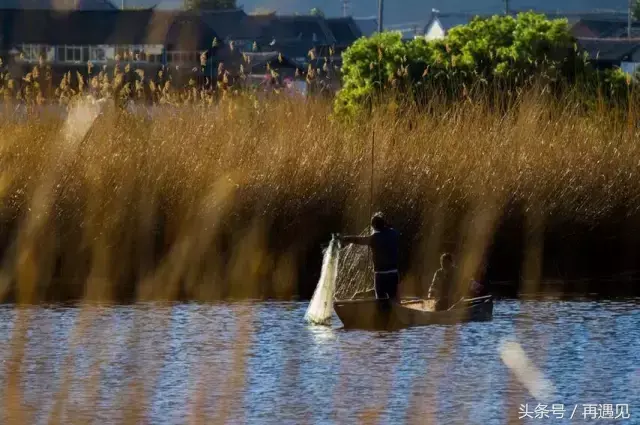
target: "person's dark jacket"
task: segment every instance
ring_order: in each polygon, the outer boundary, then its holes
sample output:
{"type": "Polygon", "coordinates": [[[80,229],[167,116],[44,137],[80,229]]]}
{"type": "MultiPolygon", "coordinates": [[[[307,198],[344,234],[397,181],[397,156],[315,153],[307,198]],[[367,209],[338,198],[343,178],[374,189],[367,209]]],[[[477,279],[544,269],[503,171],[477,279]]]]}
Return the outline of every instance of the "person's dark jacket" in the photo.
{"type": "Polygon", "coordinates": [[[380,272],[398,270],[399,233],[394,228],[388,227],[384,229],[375,231],[370,236],[345,236],[342,240],[347,243],[352,243],[360,245],[367,245],[371,247],[373,256],[374,272],[380,272]]]}

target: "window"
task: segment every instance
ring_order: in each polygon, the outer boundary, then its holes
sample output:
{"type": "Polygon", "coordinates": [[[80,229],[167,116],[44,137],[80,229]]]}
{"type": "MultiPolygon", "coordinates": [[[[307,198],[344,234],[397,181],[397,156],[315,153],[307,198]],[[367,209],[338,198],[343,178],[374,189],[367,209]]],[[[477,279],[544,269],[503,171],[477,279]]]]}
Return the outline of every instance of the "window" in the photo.
{"type": "Polygon", "coordinates": [[[106,51],[103,47],[97,46],[99,47],[93,47],[93,45],[90,49],[90,60],[93,61],[98,62],[105,61],[106,59],[106,51]]]}
{"type": "Polygon", "coordinates": [[[57,46],[55,49],[55,57],[56,61],[61,62],[80,62],[84,61],[89,60],[91,49],[87,46],[80,46],[67,45],[63,46],[57,46]]]}
{"type": "Polygon", "coordinates": [[[115,50],[116,51],[116,55],[119,56],[120,60],[122,61],[126,61],[130,60],[131,51],[130,46],[117,46],[115,50]]]}
{"type": "Polygon", "coordinates": [[[147,61],[147,56],[148,56],[143,45],[136,45],[133,50],[134,52],[134,58],[138,58],[135,60],[140,61],[147,61]]]}
{"type": "MultiPolygon", "coordinates": [[[[172,52],[167,52],[167,63],[186,64],[192,64],[199,63],[200,57],[200,52],[188,51],[176,51],[172,52]]],[[[162,55],[156,55],[158,61],[162,61],[162,55]]]]}
{"type": "Polygon", "coordinates": [[[44,54],[44,46],[36,44],[23,44],[21,47],[22,57],[24,61],[35,62],[39,61],[40,56],[44,54]]]}
{"type": "Polygon", "coordinates": [[[65,46],[65,61],[68,62],[80,62],[83,60],[82,55],[82,47],[80,46],[65,46]]]}
{"type": "Polygon", "coordinates": [[[62,62],[66,61],[66,51],[65,47],[57,47],[56,50],[56,57],[57,61],[61,61],[62,62]]]}

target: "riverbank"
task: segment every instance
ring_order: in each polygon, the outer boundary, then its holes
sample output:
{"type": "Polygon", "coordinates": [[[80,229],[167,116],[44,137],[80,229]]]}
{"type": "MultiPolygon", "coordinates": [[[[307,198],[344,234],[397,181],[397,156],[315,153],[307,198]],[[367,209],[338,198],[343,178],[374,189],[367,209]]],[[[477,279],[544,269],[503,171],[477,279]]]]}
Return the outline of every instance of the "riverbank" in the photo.
{"type": "MultiPolygon", "coordinates": [[[[488,264],[486,279],[512,282],[516,291],[537,292],[541,279],[601,279],[640,268],[640,243],[635,236],[640,228],[640,149],[634,108],[625,113],[597,107],[591,112],[528,92],[505,114],[494,111],[488,102],[464,102],[450,107],[430,107],[430,113],[381,107],[357,124],[344,125],[331,118],[331,103],[323,100],[278,98],[263,103],[240,97],[217,104],[215,114],[208,107],[179,108],[145,117],[105,108],[81,107],[64,118],[44,115],[19,121],[3,118],[0,124],[0,253],[2,268],[0,287],[2,299],[29,302],[76,299],[122,300],[310,297],[319,276],[322,244],[327,244],[331,232],[359,232],[366,227],[370,210],[372,150],[373,154],[373,209],[384,211],[402,233],[403,285],[407,293],[424,294],[442,251],[453,251],[466,274],[475,274],[483,261],[488,264]]],[[[615,283],[599,284],[596,289],[613,292],[615,283]]],[[[623,293],[637,291],[637,285],[624,285],[623,293]]]]}

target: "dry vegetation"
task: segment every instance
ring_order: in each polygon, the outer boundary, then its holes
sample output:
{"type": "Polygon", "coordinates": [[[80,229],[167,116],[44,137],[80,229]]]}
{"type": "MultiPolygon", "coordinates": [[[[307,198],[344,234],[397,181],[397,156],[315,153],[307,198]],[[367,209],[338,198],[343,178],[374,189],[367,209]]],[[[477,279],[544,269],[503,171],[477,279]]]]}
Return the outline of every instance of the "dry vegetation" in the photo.
{"type": "Polygon", "coordinates": [[[377,107],[372,116],[348,127],[330,118],[330,103],[323,101],[277,98],[265,103],[239,96],[210,107],[156,108],[150,117],[118,111],[108,102],[93,122],[98,107],[84,102],[72,108],[68,122],[56,115],[35,112],[24,121],[3,113],[0,135],[0,206],[3,297],[29,302],[47,299],[139,299],[283,297],[309,293],[318,274],[320,244],[328,241],[330,231],[361,231],[367,223],[370,206],[371,149],[374,144],[374,208],[386,211],[405,235],[408,291],[418,290],[441,249],[455,249],[473,270],[486,252],[501,221],[526,210],[525,222],[548,227],[555,223],[594,223],[621,210],[633,215],[639,207],[638,170],[640,155],[633,112],[626,118],[605,109],[586,114],[576,105],[555,102],[529,93],[505,114],[493,111],[485,101],[438,108],[436,99],[430,113],[377,107]]]}
{"type": "MultiPolygon", "coordinates": [[[[639,158],[634,110],[627,115],[602,108],[588,115],[571,102],[558,103],[532,93],[525,96],[506,114],[494,111],[486,102],[467,102],[444,108],[435,98],[429,112],[380,107],[358,123],[346,125],[330,118],[331,105],[326,101],[278,98],[263,103],[240,95],[209,107],[153,108],[151,116],[121,111],[109,103],[80,102],[70,109],[66,120],[58,114],[34,110],[26,118],[3,113],[0,123],[0,283],[2,298],[29,304],[46,300],[83,299],[87,301],[194,299],[203,301],[221,298],[272,297],[287,298],[312,291],[320,266],[319,248],[335,230],[362,231],[372,208],[385,210],[405,236],[406,272],[403,291],[420,291],[442,248],[459,252],[463,271],[472,273],[497,237],[509,249],[518,236],[500,227],[502,222],[522,221],[528,237],[523,250],[522,279],[536,285],[541,279],[545,229],[555,234],[614,220],[622,210],[626,221],[637,224],[639,158]],[[370,207],[372,146],[374,150],[374,202],[370,207]]],[[[34,403],[25,389],[27,341],[35,335],[47,335],[48,329],[36,329],[33,308],[16,309],[15,323],[8,342],[2,420],[6,424],[33,423],[48,401],[54,402],[48,423],[87,423],[96,417],[103,381],[100,352],[109,349],[95,341],[115,341],[113,322],[101,317],[101,309],[84,305],[75,320],[59,383],[34,403]],[[77,352],[86,343],[93,362],[86,376],[74,376],[77,352]],[[80,385],[87,394],[84,404],[74,402],[73,387],[80,385]]],[[[252,307],[242,308],[231,341],[222,341],[216,323],[204,323],[216,346],[232,343],[229,366],[200,364],[189,407],[193,423],[223,423],[239,410],[246,386],[247,362],[256,325],[252,307]],[[218,395],[213,406],[207,404],[214,391],[218,395]]],[[[134,318],[123,348],[132,356],[131,373],[113,407],[124,423],[144,422],[151,402],[147,391],[160,371],[158,358],[135,357],[144,347],[141,330],[145,319],[168,334],[172,319],[171,309],[154,305],[154,319],[134,318]]],[[[338,295],[343,298],[366,286],[361,267],[367,256],[350,249],[338,295]]],[[[459,329],[449,328],[440,346],[438,359],[451,359],[456,348],[459,329]]],[[[384,397],[374,406],[361,408],[362,421],[372,422],[383,413],[384,397]]],[[[414,395],[415,411],[432,404],[435,394],[414,395]]],[[[296,379],[296,362],[287,363],[287,379],[296,379]]],[[[385,380],[384,398],[391,392],[390,380],[385,380]]],[[[516,408],[525,395],[509,400],[516,408]]],[[[341,380],[349,371],[337,371],[341,380]]]]}
{"type": "MultiPolygon", "coordinates": [[[[517,268],[526,290],[535,292],[547,269],[544,264],[545,250],[562,251],[564,237],[575,250],[577,241],[566,236],[607,222],[617,242],[640,227],[639,152],[635,102],[623,111],[598,104],[586,113],[582,102],[552,99],[537,92],[520,93],[506,113],[495,109],[491,98],[467,99],[453,105],[435,97],[420,109],[382,104],[353,124],[331,118],[332,104],[328,100],[280,96],[259,100],[255,93],[237,93],[228,78],[201,86],[192,78],[179,87],[158,74],[151,79],[127,66],[90,77],[67,74],[55,90],[42,63],[17,84],[9,80],[0,90],[5,101],[0,112],[0,300],[27,304],[61,300],[110,301],[290,297],[310,295],[319,275],[320,249],[333,231],[361,232],[372,210],[384,210],[403,234],[403,292],[421,293],[443,248],[457,253],[463,273],[472,274],[498,244],[502,251],[497,260],[518,258],[517,268]],[[136,106],[136,111],[119,109],[128,100],[145,101],[156,106],[136,106]],[[84,98],[85,93],[109,100],[101,104],[84,98]],[[15,115],[16,102],[28,108],[15,115]],[[51,97],[61,104],[49,109],[51,97]]],[[[18,309],[8,343],[0,423],[33,423],[47,401],[54,401],[49,423],[89,423],[99,410],[102,352],[121,330],[100,319],[101,310],[85,304],[72,326],[58,387],[43,390],[47,397],[31,402],[25,389],[27,344],[34,335],[55,335],[52,329],[38,329],[32,308],[18,309]],[[77,350],[86,344],[92,361],[86,377],[75,376],[77,350]],[[73,401],[73,384],[87,392],[85,405],[73,401]]],[[[235,334],[226,342],[214,322],[205,325],[218,350],[224,343],[233,344],[229,366],[200,363],[190,406],[193,423],[224,423],[241,404],[255,327],[254,309],[240,308],[235,334]],[[218,386],[223,395],[210,407],[211,386],[218,386]]],[[[124,343],[131,354],[130,378],[115,404],[125,423],[142,422],[151,402],[145,388],[154,385],[159,360],[141,357],[143,317],[138,317],[124,343]]],[[[347,297],[368,286],[363,252],[351,247],[345,252],[337,297],[347,297]]],[[[153,328],[170,330],[172,318],[170,309],[154,305],[153,328]]],[[[447,330],[438,355],[450,360],[457,344],[458,329],[447,330]]],[[[362,411],[362,421],[373,423],[385,408],[383,404],[362,411]]],[[[437,398],[430,392],[423,400],[416,391],[413,402],[418,412],[437,398]]],[[[622,267],[640,266],[632,251],[622,267]]],[[[288,379],[295,379],[297,364],[291,361],[288,379]]],[[[392,380],[384,380],[383,394],[390,394],[392,380]]],[[[587,271],[582,257],[572,266],[587,271]]],[[[428,413],[420,414],[421,421],[434,421],[428,413]]],[[[336,372],[342,381],[349,370],[336,372]]]]}

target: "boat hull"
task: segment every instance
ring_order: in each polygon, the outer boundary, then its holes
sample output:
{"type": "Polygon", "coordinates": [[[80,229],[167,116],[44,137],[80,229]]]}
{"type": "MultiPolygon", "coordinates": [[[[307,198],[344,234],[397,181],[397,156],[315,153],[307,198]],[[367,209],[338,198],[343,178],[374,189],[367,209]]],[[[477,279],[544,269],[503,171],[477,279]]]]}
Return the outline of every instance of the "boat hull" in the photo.
{"type": "Polygon", "coordinates": [[[425,300],[403,300],[396,302],[372,299],[360,300],[338,301],[334,302],[334,309],[342,322],[345,329],[392,330],[415,326],[438,325],[445,325],[469,322],[493,320],[493,300],[490,295],[462,303],[458,306],[446,311],[426,311],[415,303],[426,304],[425,300]]]}

